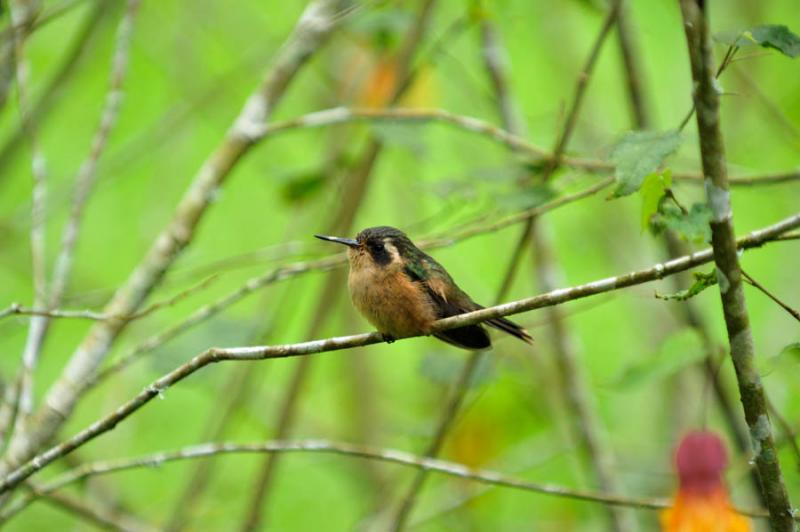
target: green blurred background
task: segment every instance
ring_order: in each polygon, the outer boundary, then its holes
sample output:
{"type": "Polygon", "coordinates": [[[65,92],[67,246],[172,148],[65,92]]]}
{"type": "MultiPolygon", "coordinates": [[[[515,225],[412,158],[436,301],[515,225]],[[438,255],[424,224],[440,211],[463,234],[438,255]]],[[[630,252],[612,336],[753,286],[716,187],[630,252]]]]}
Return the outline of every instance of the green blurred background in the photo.
{"type": "MultiPolygon", "coordinates": [[[[343,200],[343,180],[373,134],[385,142],[352,231],[377,224],[401,227],[414,239],[442,234],[484,215],[491,221],[542,200],[517,190],[521,159],[486,137],[431,123],[369,125],[364,123],[283,133],[259,144],[235,167],[188,247],[148,302],[167,299],[217,272],[219,276],[209,287],[130,325],[114,346],[111,359],[259,274],[290,262],[318,257],[337,251],[311,237],[330,228],[332,215],[343,200]]],[[[86,213],[65,308],[98,310],[147,251],[199,167],[221,139],[301,14],[304,2],[143,0],[135,25],[120,117],[100,162],[99,181],[86,213]]],[[[597,416],[615,460],[613,470],[625,494],[668,496],[676,485],[669,462],[675,442],[687,430],[705,425],[730,438],[699,369],[702,345],[675,315],[680,302],[655,300],[653,293],[674,291],[664,280],[564,305],[597,416]]],[[[517,315],[537,339],[533,348],[500,336],[447,441],[442,457],[564,487],[598,488],[571,430],[542,312],[517,315]]],[[[429,443],[449,388],[468,354],[431,339],[422,338],[315,356],[301,398],[291,438],[326,438],[422,453],[429,443]]],[[[339,274],[342,286],[319,337],[366,332],[371,327],[351,309],[341,272],[314,272],[269,286],[163,346],[86,395],[60,436],[66,438],[140,391],[150,381],[209,347],[306,341],[325,277],[339,274]]],[[[271,439],[297,359],[217,364],[199,372],[75,454],[80,461],[129,456],[206,441],[209,425],[220,419],[243,371],[251,373],[244,403],[236,408],[223,440],[245,442],[271,439]]],[[[580,71],[605,14],[603,2],[496,0],[483,7],[508,49],[510,87],[534,145],[553,146],[580,71]]],[[[763,49],[750,49],[722,75],[722,124],[731,175],[757,175],[800,168],[800,78],[797,61],[763,49]]],[[[378,106],[383,104],[394,52],[418,9],[418,2],[374,2],[354,11],[293,81],[272,119],[284,119],[335,106],[378,106]]],[[[339,456],[296,454],[282,456],[263,512],[272,530],[349,530],[363,524],[376,510],[396,503],[413,476],[411,469],[339,456]]],[[[74,175],[89,149],[106,91],[115,33],[125,2],[107,1],[68,76],[56,83],[49,109],[39,120],[48,173],[47,250],[51,266],[68,212],[74,175]]],[[[431,475],[410,521],[413,530],[599,530],[608,526],[605,507],[431,475]]],[[[498,123],[496,105],[481,57],[479,19],[470,1],[438,1],[413,61],[419,75],[399,106],[437,108],[498,123]]],[[[666,258],[659,238],[640,228],[639,197],[608,201],[602,193],[547,214],[565,287],[645,267],[666,258]]],[[[643,87],[655,130],[675,128],[691,106],[691,79],[678,4],[670,0],[639,0],[627,7],[642,61],[643,87]]],[[[29,241],[31,185],[29,145],[24,141],[4,156],[0,170],[0,307],[33,301],[29,241]]],[[[602,159],[632,124],[617,36],[613,32],[600,53],[568,153],[602,159]]],[[[800,417],[797,357],[779,355],[785,345],[800,340],[796,321],[760,293],[746,287],[759,364],[770,400],[794,427],[800,417]]],[[[150,524],[164,526],[197,462],[182,462],[116,474],[71,488],[76,495],[98,490],[150,524]]],[[[483,304],[492,304],[521,229],[512,227],[432,252],[466,291],[483,304]]],[[[233,530],[242,522],[262,456],[218,456],[208,490],[189,510],[191,530],[233,530]]],[[[45,93],[98,4],[84,0],[35,31],[28,42],[32,97],[45,93]]],[[[731,197],[739,235],[793,214],[800,203],[799,183],[736,189],[731,197]]],[[[790,240],[744,254],[742,267],[792,306],[800,306],[798,244],[790,240]]],[[[796,0],[710,3],[713,32],[778,22],[800,31],[796,0]]],[[[36,395],[41,398],[91,324],[80,320],[57,320],[48,338],[36,379],[36,395]]],[[[41,501],[10,522],[8,530],[83,529],[89,525],[41,501]]],[[[29,318],[13,317],[0,321],[0,371],[7,382],[16,374],[29,318]]],[[[737,504],[756,507],[747,479],[747,457],[734,453],[728,479],[737,504]]],[[[727,344],[715,287],[696,298],[720,347],[727,344]]],[[[690,121],[671,169],[699,169],[696,127],[690,121]]],[[[13,94],[0,112],[0,147],[20,132],[20,117],[13,94]]],[[[555,176],[552,188],[559,194],[580,190],[599,178],[566,169],[555,176]]],[[[507,301],[538,293],[528,252],[507,301]]],[[[791,494],[800,499],[797,457],[783,444],[780,457],[791,494]]],[[[686,204],[702,200],[702,187],[678,182],[674,192],[686,204]]],[[[738,397],[729,359],[720,370],[728,392],[738,397]]],[[[635,511],[643,531],[657,526],[654,511],[635,511]]],[[[62,460],[40,475],[44,479],[65,468],[62,460]]]]}

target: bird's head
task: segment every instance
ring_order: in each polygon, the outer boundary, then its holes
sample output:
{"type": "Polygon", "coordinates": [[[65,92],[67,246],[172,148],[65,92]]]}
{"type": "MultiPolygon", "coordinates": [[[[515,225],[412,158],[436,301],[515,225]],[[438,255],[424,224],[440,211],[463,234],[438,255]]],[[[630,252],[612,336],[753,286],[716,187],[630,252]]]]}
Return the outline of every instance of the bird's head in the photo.
{"type": "Polygon", "coordinates": [[[359,233],[354,239],[320,235],[314,235],[318,238],[348,246],[348,256],[351,267],[355,269],[368,268],[382,268],[380,269],[403,267],[412,255],[416,247],[404,233],[396,228],[385,226],[378,226],[365,229],[359,233]]]}

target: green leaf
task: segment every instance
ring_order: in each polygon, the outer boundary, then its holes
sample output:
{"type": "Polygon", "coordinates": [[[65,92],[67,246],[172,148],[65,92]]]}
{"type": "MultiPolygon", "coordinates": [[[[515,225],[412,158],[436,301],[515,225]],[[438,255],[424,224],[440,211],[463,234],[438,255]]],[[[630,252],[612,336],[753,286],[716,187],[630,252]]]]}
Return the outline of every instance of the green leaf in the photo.
{"type": "Polygon", "coordinates": [[[671,185],[671,171],[667,169],[663,172],[650,174],[644,180],[640,189],[640,193],[642,202],[641,209],[641,224],[642,230],[646,229],[649,225],[651,217],[657,213],[658,207],[666,191],[671,185]]]}
{"type": "MultiPolygon", "coordinates": [[[[462,356],[452,356],[442,352],[427,353],[421,363],[419,371],[424,377],[435,383],[448,386],[458,382],[467,359],[462,356]]],[[[470,388],[477,387],[491,381],[495,375],[491,357],[482,356],[473,374],[469,384],[470,388]]]]}
{"type": "Polygon", "coordinates": [[[796,35],[786,25],[762,25],[736,32],[726,32],[715,35],[715,40],[724,44],[731,46],[743,47],[757,45],[767,48],[772,48],[791,58],[800,57],[800,36],[796,35]]]}
{"type": "Polygon", "coordinates": [[[617,143],[612,152],[611,159],[615,166],[615,176],[618,183],[617,187],[612,194],[612,199],[628,195],[638,191],[645,177],[658,171],[666,158],[677,150],[681,142],[680,131],[659,132],[639,131],[633,131],[628,133],[617,143]]]}
{"type": "Polygon", "coordinates": [[[670,336],[661,343],[655,356],[644,357],[626,368],[612,384],[616,391],[626,391],[644,386],[664,379],[684,368],[702,359],[705,355],[699,339],[694,331],[690,329],[685,329],[670,336]]]}
{"type": "Polygon", "coordinates": [[[699,272],[693,272],[695,282],[688,288],[672,294],[660,294],[656,292],[655,297],[664,300],[674,300],[683,301],[695,296],[703,291],[707,288],[717,284],[716,268],[707,273],[699,272]]]}
{"type": "Polygon", "coordinates": [[[696,203],[691,206],[689,211],[685,213],[671,201],[665,198],[661,202],[657,213],[650,218],[651,227],[656,234],[660,233],[667,229],[674,230],[683,241],[701,244],[709,242],[711,238],[710,224],[711,212],[708,206],[704,203],[696,203]]]}

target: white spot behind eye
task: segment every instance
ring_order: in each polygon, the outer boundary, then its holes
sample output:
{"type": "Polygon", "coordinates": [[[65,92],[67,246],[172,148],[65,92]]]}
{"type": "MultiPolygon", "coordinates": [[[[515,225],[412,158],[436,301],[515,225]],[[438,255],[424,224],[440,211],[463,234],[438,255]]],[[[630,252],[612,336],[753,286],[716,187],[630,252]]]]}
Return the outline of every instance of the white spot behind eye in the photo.
{"type": "Polygon", "coordinates": [[[386,238],[383,242],[386,249],[389,253],[392,258],[392,262],[400,261],[400,255],[398,250],[396,246],[392,243],[390,239],[386,238]]]}

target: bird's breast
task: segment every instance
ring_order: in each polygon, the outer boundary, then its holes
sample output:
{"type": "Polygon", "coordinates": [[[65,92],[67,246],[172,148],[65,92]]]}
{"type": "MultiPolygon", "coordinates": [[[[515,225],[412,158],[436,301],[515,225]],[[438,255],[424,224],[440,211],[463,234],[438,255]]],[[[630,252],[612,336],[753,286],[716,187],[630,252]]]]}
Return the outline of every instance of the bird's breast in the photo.
{"type": "Polygon", "coordinates": [[[364,268],[360,269],[351,269],[349,276],[349,289],[354,306],[382,333],[397,337],[429,333],[431,325],[437,318],[433,305],[424,288],[419,284],[411,281],[402,271],[373,268],[364,268]]]}

